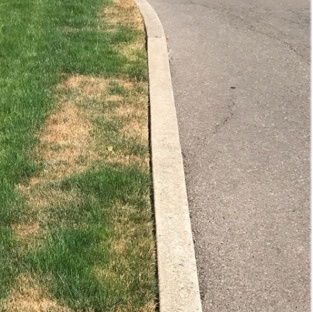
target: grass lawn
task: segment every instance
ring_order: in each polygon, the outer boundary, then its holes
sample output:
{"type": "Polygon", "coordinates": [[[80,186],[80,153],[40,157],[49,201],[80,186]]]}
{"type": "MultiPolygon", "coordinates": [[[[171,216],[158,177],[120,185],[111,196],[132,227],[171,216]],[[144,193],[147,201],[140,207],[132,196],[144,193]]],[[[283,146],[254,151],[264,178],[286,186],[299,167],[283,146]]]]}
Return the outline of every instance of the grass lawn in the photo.
{"type": "Polygon", "coordinates": [[[148,91],[145,37],[142,20],[132,0],[3,0],[0,4],[0,279],[0,311],[36,312],[101,311],[154,311],[157,291],[153,219],[150,197],[151,187],[148,134],[148,91]]]}

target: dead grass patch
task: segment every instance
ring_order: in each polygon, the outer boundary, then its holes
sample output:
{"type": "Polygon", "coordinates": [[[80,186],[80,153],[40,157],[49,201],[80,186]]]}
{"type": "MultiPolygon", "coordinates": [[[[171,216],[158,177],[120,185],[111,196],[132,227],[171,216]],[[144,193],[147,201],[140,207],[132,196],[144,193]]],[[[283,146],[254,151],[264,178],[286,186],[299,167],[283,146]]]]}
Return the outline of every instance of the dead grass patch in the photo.
{"type": "Polygon", "coordinates": [[[123,97],[120,95],[108,95],[106,99],[108,102],[114,102],[116,103],[121,102],[123,101],[123,97]]]}
{"type": "Polygon", "coordinates": [[[117,107],[117,108],[110,112],[110,115],[113,117],[122,118],[137,117],[135,116],[141,114],[141,112],[136,110],[135,106],[128,102],[125,103],[122,103],[124,104],[117,107]]]}
{"type": "Polygon", "coordinates": [[[134,1],[135,0],[113,0],[113,5],[106,7],[103,12],[103,16],[108,16],[110,21],[110,26],[114,27],[119,26],[126,26],[140,31],[144,31],[144,26],[141,15],[134,1]]]}
{"type": "Polygon", "coordinates": [[[118,79],[120,80],[115,80],[113,81],[127,90],[129,91],[134,89],[137,84],[138,86],[142,84],[142,82],[136,82],[136,83],[130,80],[122,79],[118,79]]]}
{"type": "Polygon", "coordinates": [[[41,162],[45,163],[44,174],[51,179],[61,179],[72,174],[84,171],[87,165],[95,156],[91,147],[94,143],[90,133],[92,126],[89,121],[85,118],[75,103],[69,102],[62,103],[60,109],[49,117],[46,122],[43,131],[40,135],[40,142],[37,154],[39,155],[41,162]]]}
{"type": "MultiPolygon", "coordinates": [[[[38,135],[39,143],[34,152],[36,160],[43,168],[37,176],[31,178],[26,185],[20,185],[19,189],[28,197],[31,207],[44,207],[61,198],[52,190],[48,192],[44,191],[41,184],[63,179],[75,173],[83,172],[96,163],[115,163],[127,166],[141,163],[142,157],[124,152],[114,152],[114,146],[110,148],[114,143],[108,138],[94,136],[95,131],[94,118],[104,117],[108,119],[121,120],[123,125],[121,129],[121,135],[138,140],[143,144],[148,144],[147,97],[143,98],[147,101],[142,103],[142,93],[136,91],[135,87],[147,88],[146,84],[141,82],[137,84],[132,81],[124,79],[117,79],[110,81],[106,78],[79,75],[67,77],[62,84],[57,86],[60,102],[57,108],[47,119],[41,131],[38,135]],[[113,85],[117,85],[126,91],[127,95],[115,94],[110,94],[109,89],[113,85]],[[115,103],[112,109],[108,109],[104,112],[100,112],[103,101],[115,103]],[[107,146],[107,151],[104,155],[98,152],[98,146],[107,146]],[[38,192],[29,190],[38,184],[38,192]],[[97,101],[97,105],[87,105],[92,100],[97,101]]],[[[148,163],[146,158],[143,163],[148,163]]]]}
{"type": "Polygon", "coordinates": [[[126,136],[135,138],[139,140],[143,143],[143,142],[147,142],[148,138],[148,129],[144,126],[142,122],[137,120],[138,119],[131,119],[131,120],[127,122],[127,124],[123,127],[123,131],[125,135],[126,136]]]}
{"type": "MultiPolygon", "coordinates": [[[[110,262],[109,266],[105,269],[101,267],[95,267],[94,270],[95,274],[100,281],[105,280],[110,281],[110,287],[113,292],[122,289],[127,289],[133,286],[130,282],[134,273],[133,268],[130,264],[129,259],[139,258],[141,253],[147,250],[146,246],[136,246],[135,251],[134,249],[130,255],[130,250],[133,245],[131,238],[127,238],[123,236],[121,238],[111,242],[111,246],[116,255],[115,258],[119,261],[110,262]]],[[[123,311],[127,312],[131,311],[144,312],[155,312],[155,302],[151,300],[141,307],[134,307],[133,302],[121,303],[117,306],[108,311],[123,311]]],[[[141,269],[141,274],[146,275],[145,278],[147,277],[145,270],[150,270],[150,268],[142,266],[141,269]]],[[[151,259],[151,266],[154,260],[155,259],[151,259]]],[[[136,234],[134,229],[133,234],[134,236],[136,234]]],[[[154,252],[150,253],[154,256],[154,252]]],[[[152,239],[147,237],[147,240],[152,239]]],[[[153,276],[149,277],[153,279],[153,276]]]]}
{"type": "Polygon", "coordinates": [[[16,234],[19,239],[22,240],[26,239],[30,236],[38,235],[40,229],[38,221],[33,223],[32,223],[13,224],[12,227],[12,228],[16,234]]]}
{"type": "Polygon", "coordinates": [[[124,56],[131,62],[137,61],[138,57],[138,52],[145,51],[145,47],[144,26],[143,20],[139,10],[134,0],[113,0],[113,5],[105,8],[103,15],[105,16],[109,16],[111,22],[109,26],[111,27],[113,32],[118,26],[126,26],[134,30],[141,32],[143,34],[136,41],[126,44],[125,43],[118,45],[115,49],[124,56]]]}
{"type": "Polygon", "coordinates": [[[65,191],[60,189],[56,187],[52,187],[49,183],[41,183],[32,187],[26,186],[24,189],[20,188],[26,199],[28,203],[30,210],[38,213],[44,208],[51,206],[59,206],[66,203],[79,204],[81,200],[81,196],[76,189],[73,189],[65,191]]]}
{"type": "Polygon", "coordinates": [[[60,305],[53,300],[49,295],[46,289],[40,287],[39,283],[28,275],[20,275],[17,279],[15,285],[11,291],[9,296],[3,303],[1,311],[6,312],[71,312],[72,310],[66,307],[60,305]]]}
{"type": "Polygon", "coordinates": [[[69,90],[77,92],[78,94],[82,94],[84,96],[101,96],[103,93],[107,88],[109,81],[107,78],[98,77],[82,75],[77,75],[73,76],[67,77],[63,83],[56,87],[60,90],[66,91],[69,90]]]}
{"type": "Polygon", "coordinates": [[[140,90],[147,90],[147,84],[142,82],[138,83],[125,79],[115,79],[110,81],[106,78],[79,75],[67,77],[61,84],[57,86],[60,102],[57,108],[47,119],[41,131],[38,135],[39,143],[34,152],[36,158],[42,169],[38,175],[32,178],[25,184],[17,186],[27,200],[29,208],[33,211],[39,211],[44,207],[61,205],[65,203],[76,202],[80,200],[80,196],[73,191],[65,192],[50,186],[50,182],[59,181],[72,175],[83,172],[92,166],[98,164],[117,164],[125,166],[140,166],[148,170],[149,162],[149,155],[144,156],[132,154],[125,151],[116,151],[114,146],[115,142],[109,137],[95,135],[95,125],[93,121],[95,117],[122,121],[121,123],[120,136],[137,140],[141,144],[148,144],[147,98],[140,90]],[[125,90],[126,94],[110,94],[109,89],[113,84],[125,90]],[[112,102],[116,104],[111,108],[101,112],[102,102],[112,102]],[[97,105],[80,105],[92,101],[96,101],[97,105]],[[101,152],[98,151],[101,146],[101,152]]]}
{"type": "Polygon", "coordinates": [[[106,91],[108,84],[107,79],[88,76],[78,75],[68,77],[62,84],[56,87],[61,93],[60,97],[61,101],[56,111],[49,116],[44,125],[42,132],[38,135],[39,139],[39,144],[35,152],[38,160],[43,166],[43,170],[39,179],[31,180],[30,183],[37,183],[44,180],[60,180],[74,173],[79,173],[85,171],[91,163],[100,159],[95,150],[97,144],[91,133],[94,127],[88,117],[88,112],[79,105],[83,101],[89,100],[95,96],[99,96],[106,91]]]}
{"type": "Polygon", "coordinates": [[[127,167],[134,166],[143,168],[143,170],[147,170],[149,167],[149,158],[136,155],[126,155],[122,153],[111,153],[110,155],[105,158],[107,164],[116,165],[114,164],[121,165],[127,167]]]}
{"type": "Polygon", "coordinates": [[[111,312],[149,312],[155,312],[156,310],[156,306],[154,301],[149,301],[143,306],[138,308],[134,308],[131,304],[131,303],[115,308],[110,311],[111,312]]]}
{"type": "Polygon", "coordinates": [[[138,57],[138,53],[145,51],[145,41],[143,40],[138,40],[129,44],[124,44],[119,46],[118,49],[119,53],[120,53],[124,56],[131,62],[137,61],[138,57]]]}
{"type": "Polygon", "coordinates": [[[147,122],[148,124],[147,106],[140,105],[140,103],[132,104],[124,103],[126,104],[118,106],[112,113],[114,117],[121,118],[125,119],[124,125],[122,131],[124,135],[129,138],[133,138],[138,139],[140,143],[147,144],[148,140],[148,127],[147,122]]]}

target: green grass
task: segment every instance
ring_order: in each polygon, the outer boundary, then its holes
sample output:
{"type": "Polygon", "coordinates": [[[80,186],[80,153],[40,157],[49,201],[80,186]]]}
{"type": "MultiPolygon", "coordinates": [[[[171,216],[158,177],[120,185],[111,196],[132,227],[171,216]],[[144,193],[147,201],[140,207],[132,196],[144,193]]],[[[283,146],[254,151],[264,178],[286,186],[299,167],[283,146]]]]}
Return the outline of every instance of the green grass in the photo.
{"type": "Polygon", "coordinates": [[[102,0],[77,1],[73,0],[66,1],[30,0],[11,0],[1,4],[0,19],[0,123],[0,175],[1,203],[1,215],[0,220],[11,218],[13,222],[17,216],[8,212],[8,204],[14,203],[16,199],[14,184],[28,178],[35,170],[35,166],[29,155],[30,148],[35,143],[33,134],[42,123],[44,119],[50,111],[52,104],[51,89],[60,79],[60,75],[65,73],[76,74],[113,75],[119,75],[123,74],[141,79],[145,78],[144,74],[134,73],[126,67],[127,59],[115,51],[112,46],[132,39],[135,35],[134,31],[119,29],[115,32],[102,33],[96,30],[91,30],[93,26],[100,25],[105,31],[105,23],[96,15],[108,1],[102,0]],[[66,27],[79,28],[78,32],[68,33],[61,30],[66,27]],[[91,29],[85,32],[85,26],[91,29]]]}
{"type": "Polygon", "coordinates": [[[128,221],[133,227],[135,232],[127,233],[133,240],[136,235],[150,234],[136,230],[136,226],[141,227],[144,220],[148,223],[151,216],[144,212],[146,206],[147,190],[146,186],[150,178],[139,171],[134,169],[119,169],[112,167],[105,167],[97,171],[91,171],[64,181],[60,187],[69,192],[72,188],[79,189],[83,199],[81,203],[75,206],[68,205],[55,207],[50,207],[49,213],[53,222],[48,225],[50,234],[41,247],[29,254],[26,262],[29,270],[42,277],[56,298],[75,309],[81,309],[91,306],[96,310],[106,311],[113,308],[117,305],[133,301],[133,306],[138,308],[146,302],[146,291],[153,289],[153,283],[146,278],[150,275],[144,268],[146,262],[151,263],[151,255],[145,252],[145,245],[135,257],[131,250],[141,247],[128,245],[125,258],[130,262],[126,265],[122,263],[115,263],[115,276],[102,279],[98,277],[95,268],[105,271],[112,261],[117,261],[116,255],[110,251],[116,234],[113,227],[119,214],[111,210],[114,206],[117,210],[133,206],[134,214],[128,214],[128,221]],[[149,274],[145,278],[141,277],[146,283],[142,283],[138,274],[138,265],[142,268],[142,274],[149,274]],[[122,282],[131,281],[128,285],[122,282]],[[132,278],[126,278],[127,274],[132,278]]]}
{"type": "MultiPolygon", "coordinates": [[[[130,121],[129,116],[114,116],[114,109],[123,107],[128,101],[138,108],[136,102],[141,103],[141,110],[147,111],[147,103],[137,98],[146,96],[147,67],[145,51],[137,50],[135,59],[119,52],[119,47],[143,39],[143,32],[128,25],[111,25],[109,15],[102,14],[104,8],[113,4],[108,0],[4,0],[0,5],[0,261],[0,311],[9,311],[13,308],[5,303],[20,285],[16,287],[20,276],[28,276],[39,284],[42,291],[57,305],[76,311],[152,311],[156,292],[152,214],[150,204],[150,177],[149,168],[138,163],[137,157],[144,163],[149,154],[148,143],[135,136],[127,136],[123,131],[124,124],[130,121]],[[74,102],[81,115],[88,114],[88,122],[92,127],[88,140],[93,143],[75,159],[76,164],[64,164],[69,173],[55,179],[54,172],[63,166],[61,162],[56,165],[56,169],[45,159],[40,159],[45,150],[38,133],[42,133],[46,122],[60,104],[60,97],[74,102]],[[102,96],[96,99],[89,94],[82,94],[83,84],[76,88],[58,91],[57,86],[78,75],[86,77],[96,77],[108,81],[108,87],[97,91],[102,96]],[[39,223],[39,231],[22,239],[15,229],[19,225],[39,223]],[[97,154],[96,161],[89,157],[88,148],[97,154]],[[40,184],[33,186],[30,181],[37,176],[40,184]],[[132,82],[132,88],[124,87],[123,81],[132,82]],[[110,100],[111,94],[122,98],[110,100]],[[74,165],[84,170],[71,169],[74,165]],[[125,158],[137,160],[127,162],[125,158]],[[60,199],[54,194],[61,194],[60,199]]],[[[53,153],[59,157],[66,150],[55,143],[53,153]]]]}

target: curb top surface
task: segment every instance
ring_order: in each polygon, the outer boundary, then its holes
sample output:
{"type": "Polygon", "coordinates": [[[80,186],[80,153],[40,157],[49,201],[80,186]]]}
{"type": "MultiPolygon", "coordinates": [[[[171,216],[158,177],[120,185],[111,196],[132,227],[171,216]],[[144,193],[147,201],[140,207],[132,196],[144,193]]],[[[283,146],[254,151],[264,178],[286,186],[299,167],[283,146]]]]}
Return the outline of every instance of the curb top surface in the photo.
{"type": "Polygon", "coordinates": [[[156,230],[160,312],[202,312],[193,240],[190,220],[183,164],[172,84],[168,56],[167,45],[163,27],[156,13],[146,0],[136,0],[144,19],[147,32],[150,96],[151,143],[152,157],[155,219],[156,230]]]}

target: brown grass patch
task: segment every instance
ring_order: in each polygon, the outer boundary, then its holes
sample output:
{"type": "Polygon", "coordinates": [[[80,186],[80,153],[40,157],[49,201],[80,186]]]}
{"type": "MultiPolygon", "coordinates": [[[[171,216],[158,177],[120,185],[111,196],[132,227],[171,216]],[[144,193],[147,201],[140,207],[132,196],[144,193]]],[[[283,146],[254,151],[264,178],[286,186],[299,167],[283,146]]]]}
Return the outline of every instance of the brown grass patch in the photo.
{"type": "Polygon", "coordinates": [[[75,104],[71,102],[64,102],[58,111],[52,114],[46,121],[43,132],[40,135],[40,142],[38,154],[40,155],[41,160],[45,165],[44,173],[51,179],[60,179],[75,173],[81,172],[86,169],[86,165],[95,156],[92,152],[92,148],[90,148],[94,143],[90,133],[92,126],[75,104]]]}
{"type": "Polygon", "coordinates": [[[148,144],[147,95],[143,92],[147,90],[147,84],[142,82],[138,83],[125,79],[117,79],[110,81],[106,78],[79,75],[67,77],[62,84],[57,86],[60,102],[57,108],[47,119],[43,126],[42,130],[38,135],[39,143],[34,152],[36,160],[42,167],[42,171],[36,176],[31,178],[27,184],[19,185],[19,189],[27,200],[29,208],[33,211],[39,211],[44,207],[60,205],[69,202],[79,202],[80,196],[73,191],[65,192],[48,185],[53,181],[59,181],[73,174],[80,173],[97,164],[117,164],[125,166],[142,166],[147,170],[149,165],[149,155],[143,156],[131,154],[126,151],[116,151],[114,146],[115,142],[110,137],[96,136],[93,120],[102,117],[107,119],[120,120],[122,125],[119,136],[137,140],[141,144],[148,144]],[[109,89],[113,84],[123,88],[127,91],[127,95],[109,94],[109,89]],[[103,101],[117,103],[104,111],[102,105],[103,101]],[[91,101],[95,101],[93,105],[80,105],[91,101]]]}
{"type": "Polygon", "coordinates": [[[120,53],[124,56],[131,62],[133,62],[137,60],[138,58],[138,52],[143,51],[145,51],[145,41],[143,40],[138,40],[129,44],[124,44],[119,46],[118,49],[119,53],[120,53]]]}
{"type": "Polygon", "coordinates": [[[138,308],[134,308],[131,304],[131,303],[115,308],[110,311],[111,312],[149,312],[155,312],[156,310],[156,305],[154,301],[149,301],[143,306],[138,308]]]}
{"type": "Polygon", "coordinates": [[[140,143],[147,144],[148,140],[148,116],[147,111],[148,107],[143,106],[137,103],[135,104],[130,104],[126,103],[118,107],[111,113],[118,118],[122,118],[125,120],[124,125],[122,131],[125,136],[133,138],[138,139],[140,143]]]}
{"type": "Polygon", "coordinates": [[[110,114],[112,117],[123,118],[123,119],[131,117],[135,115],[136,113],[136,109],[133,104],[132,106],[131,104],[126,102],[119,106],[111,112],[110,113],[110,114]]]}
{"type": "Polygon", "coordinates": [[[135,0],[113,0],[113,5],[106,7],[103,12],[103,16],[109,16],[110,24],[113,28],[120,25],[129,27],[140,31],[144,31],[144,26],[142,18],[140,13],[134,1],[135,0]]]}
{"type": "Polygon", "coordinates": [[[131,119],[131,120],[127,122],[127,124],[123,127],[123,131],[125,134],[127,136],[136,138],[140,140],[140,142],[147,142],[148,138],[148,129],[144,126],[143,122],[139,121],[136,119],[131,119]]]}
{"type": "Polygon", "coordinates": [[[135,83],[129,80],[121,79],[109,81],[108,79],[81,75],[67,77],[62,84],[57,86],[60,102],[57,108],[47,119],[42,130],[38,135],[39,143],[34,152],[38,163],[42,165],[42,171],[36,176],[31,178],[26,185],[20,185],[19,189],[28,198],[31,208],[43,207],[64,199],[64,195],[60,196],[50,189],[45,191],[41,184],[61,180],[73,174],[83,172],[93,165],[99,163],[119,164],[127,166],[143,163],[148,164],[148,159],[125,152],[114,152],[114,142],[110,138],[96,137],[94,133],[95,127],[93,120],[102,116],[107,119],[120,119],[124,125],[121,129],[121,135],[137,139],[143,144],[148,144],[147,105],[147,97],[141,93],[136,92],[135,87],[140,86],[148,90],[145,83],[135,83]],[[113,84],[123,87],[128,93],[125,97],[119,94],[109,94],[109,87],[113,84]],[[102,101],[116,103],[114,107],[103,112],[102,101]],[[83,104],[92,101],[96,101],[94,105],[88,106],[83,104]],[[100,154],[98,146],[107,147],[100,154]],[[32,190],[38,184],[38,190],[32,190]]]}
{"type": "Polygon", "coordinates": [[[120,95],[108,95],[106,99],[108,102],[114,102],[116,103],[121,102],[123,101],[123,97],[120,95]]]}
{"type": "Polygon", "coordinates": [[[79,105],[83,101],[89,100],[94,97],[98,97],[107,90],[108,83],[107,79],[80,75],[68,77],[61,85],[57,86],[57,90],[61,91],[61,102],[57,110],[50,115],[43,126],[43,130],[38,136],[40,142],[36,152],[38,161],[44,165],[43,171],[39,179],[31,180],[30,183],[35,182],[37,183],[44,180],[60,180],[74,173],[79,173],[85,171],[91,163],[100,159],[95,151],[96,143],[92,134],[93,126],[88,117],[88,112],[79,105]]]}
{"type": "Polygon", "coordinates": [[[147,170],[149,165],[149,158],[136,155],[126,155],[122,153],[113,153],[106,157],[106,163],[109,164],[113,165],[115,164],[125,166],[123,167],[135,166],[143,168],[145,170],[147,170]]]}
{"type": "Polygon", "coordinates": [[[39,283],[27,275],[22,275],[18,277],[15,285],[11,291],[9,296],[4,302],[1,311],[6,312],[71,312],[72,310],[66,307],[60,305],[55,302],[49,295],[46,289],[40,287],[39,283]]]}
{"type": "Polygon", "coordinates": [[[124,43],[117,46],[116,50],[124,56],[131,62],[136,61],[138,57],[138,51],[145,51],[145,47],[144,26],[143,20],[139,10],[134,0],[113,0],[113,5],[106,7],[104,11],[104,15],[110,17],[111,24],[112,30],[115,30],[118,26],[122,25],[138,31],[142,33],[142,36],[135,41],[127,44],[124,43]]]}
{"type": "Polygon", "coordinates": [[[81,200],[81,196],[77,190],[73,189],[65,191],[55,187],[50,186],[50,185],[45,183],[41,183],[33,186],[32,187],[28,186],[24,188],[20,187],[20,191],[24,194],[26,201],[27,199],[29,209],[38,213],[42,209],[46,207],[53,206],[59,206],[62,204],[70,203],[74,203],[79,204],[81,200]]]}
{"type": "Polygon", "coordinates": [[[33,236],[38,234],[40,229],[38,221],[34,223],[31,223],[15,224],[12,225],[12,228],[20,240],[22,240],[26,239],[30,236],[33,236]]]}
{"type": "Polygon", "coordinates": [[[98,96],[102,95],[105,90],[106,92],[106,89],[108,85],[109,80],[105,78],[99,77],[90,76],[82,75],[76,75],[74,76],[67,77],[67,78],[64,82],[57,87],[59,89],[64,91],[69,90],[74,91],[85,96],[98,96]]]}
{"type": "Polygon", "coordinates": [[[125,252],[126,246],[126,242],[122,240],[118,240],[120,241],[114,241],[111,246],[115,253],[118,254],[123,254],[125,252]]]}
{"type": "Polygon", "coordinates": [[[119,80],[115,80],[115,83],[117,83],[124,88],[129,91],[133,90],[137,84],[139,86],[143,83],[139,82],[136,82],[136,83],[130,80],[120,79],[119,80]]]}

